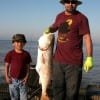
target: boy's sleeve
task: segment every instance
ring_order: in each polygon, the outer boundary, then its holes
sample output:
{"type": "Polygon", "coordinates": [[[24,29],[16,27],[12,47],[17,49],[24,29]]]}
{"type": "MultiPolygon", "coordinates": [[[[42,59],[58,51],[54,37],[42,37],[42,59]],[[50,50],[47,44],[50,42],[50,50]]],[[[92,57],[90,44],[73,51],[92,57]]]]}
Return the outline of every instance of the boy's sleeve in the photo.
{"type": "Polygon", "coordinates": [[[4,63],[5,62],[11,63],[11,54],[12,53],[8,52],[5,57],[4,59],[4,63]]]}

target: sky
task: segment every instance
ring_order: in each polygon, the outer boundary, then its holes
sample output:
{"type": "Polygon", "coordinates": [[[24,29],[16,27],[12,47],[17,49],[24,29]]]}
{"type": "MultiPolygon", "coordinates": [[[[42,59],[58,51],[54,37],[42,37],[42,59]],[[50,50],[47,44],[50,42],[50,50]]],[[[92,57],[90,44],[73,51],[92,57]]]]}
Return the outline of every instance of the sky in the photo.
{"type": "MultiPolygon", "coordinates": [[[[25,34],[27,39],[30,40],[37,40],[41,35],[45,29],[51,25],[54,21],[56,17],[56,15],[64,10],[64,6],[58,2],[60,1],[58,0],[0,0],[0,40],[9,39],[11,39],[13,34],[18,33],[20,33],[25,34]]],[[[91,32],[91,37],[92,35],[93,42],[98,43],[100,43],[100,23],[100,0],[79,0],[83,2],[83,4],[78,6],[77,10],[81,11],[84,15],[86,15],[89,21],[90,28],[91,32]]]]}

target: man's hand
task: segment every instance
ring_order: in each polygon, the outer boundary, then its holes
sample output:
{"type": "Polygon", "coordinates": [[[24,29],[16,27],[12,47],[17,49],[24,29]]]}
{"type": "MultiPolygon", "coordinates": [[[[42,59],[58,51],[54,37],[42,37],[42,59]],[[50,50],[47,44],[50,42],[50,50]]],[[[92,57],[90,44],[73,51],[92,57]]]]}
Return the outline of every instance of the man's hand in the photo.
{"type": "Polygon", "coordinates": [[[50,29],[48,28],[42,33],[45,34],[49,34],[50,33],[50,29]]]}
{"type": "Polygon", "coordinates": [[[85,72],[89,72],[90,70],[91,69],[92,69],[94,65],[93,64],[93,57],[87,57],[84,63],[84,70],[85,72]]]}

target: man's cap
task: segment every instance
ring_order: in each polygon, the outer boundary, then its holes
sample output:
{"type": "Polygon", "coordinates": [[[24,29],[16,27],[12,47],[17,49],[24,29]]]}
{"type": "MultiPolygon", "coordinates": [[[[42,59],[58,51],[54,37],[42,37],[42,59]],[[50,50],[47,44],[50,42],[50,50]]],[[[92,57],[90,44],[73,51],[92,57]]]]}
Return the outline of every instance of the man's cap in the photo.
{"type": "Polygon", "coordinates": [[[76,2],[77,6],[78,5],[82,4],[82,2],[77,0],[60,0],[61,5],[62,4],[73,1],[76,2]]]}
{"type": "Polygon", "coordinates": [[[25,43],[27,42],[25,37],[24,34],[18,34],[20,33],[13,35],[12,40],[12,42],[19,41],[21,41],[25,43]]]}

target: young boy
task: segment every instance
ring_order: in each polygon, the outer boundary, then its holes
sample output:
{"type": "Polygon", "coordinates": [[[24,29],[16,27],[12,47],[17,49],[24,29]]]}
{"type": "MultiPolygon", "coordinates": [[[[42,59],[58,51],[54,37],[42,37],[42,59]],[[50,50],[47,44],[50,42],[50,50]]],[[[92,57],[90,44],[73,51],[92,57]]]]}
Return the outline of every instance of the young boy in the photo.
{"type": "Polygon", "coordinates": [[[8,52],[5,57],[4,62],[5,60],[5,73],[6,81],[9,85],[10,97],[11,95],[11,100],[27,100],[27,89],[26,84],[29,74],[29,67],[32,60],[30,54],[22,48],[25,46],[26,42],[27,42],[25,37],[24,34],[15,34],[12,39],[12,44],[14,47],[14,49],[8,52]]]}

